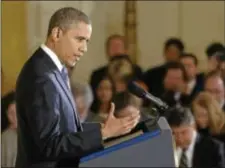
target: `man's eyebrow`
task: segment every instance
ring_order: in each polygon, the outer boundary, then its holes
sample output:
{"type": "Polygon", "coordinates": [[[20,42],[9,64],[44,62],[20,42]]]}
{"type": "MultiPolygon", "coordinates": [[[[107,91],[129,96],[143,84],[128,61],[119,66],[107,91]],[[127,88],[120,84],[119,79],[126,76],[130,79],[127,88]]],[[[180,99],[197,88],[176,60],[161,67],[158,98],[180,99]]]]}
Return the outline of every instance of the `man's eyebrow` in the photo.
{"type": "Polygon", "coordinates": [[[88,42],[91,40],[83,36],[77,36],[78,39],[82,40],[86,40],[88,42]]]}

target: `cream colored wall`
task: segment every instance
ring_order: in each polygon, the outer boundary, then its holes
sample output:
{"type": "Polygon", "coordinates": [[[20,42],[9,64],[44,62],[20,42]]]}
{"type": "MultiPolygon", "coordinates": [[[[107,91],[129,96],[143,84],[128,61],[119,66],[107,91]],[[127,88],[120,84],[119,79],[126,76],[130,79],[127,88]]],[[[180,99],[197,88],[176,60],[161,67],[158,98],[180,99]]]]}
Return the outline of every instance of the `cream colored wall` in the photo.
{"type": "MultiPolygon", "coordinates": [[[[205,69],[205,59],[204,50],[206,45],[212,41],[219,41],[224,42],[224,26],[225,22],[224,9],[224,2],[214,1],[208,2],[183,1],[138,1],[138,22],[139,64],[145,69],[154,66],[163,62],[162,49],[164,41],[171,36],[177,36],[182,38],[186,44],[188,51],[196,53],[201,61],[200,68],[205,69]]],[[[91,41],[89,45],[88,51],[78,64],[72,78],[77,81],[87,81],[93,69],[106,63],[107,61],[105,56],[104,43],[107,36],[113,33],[123,33],[124,1],[87,1],[70,1],[66,2],[62,1],[49,2],[45,1],[37,2],[31,1],[28,8],[29,16],[28,22],[29,34],[28,40],[29,42],[29,53],[43,41],[46,33],[48,20],[53,11],[64,6],[73,6],[85,10],[92,19],[93,27],[93,32],[91,41]]]]}

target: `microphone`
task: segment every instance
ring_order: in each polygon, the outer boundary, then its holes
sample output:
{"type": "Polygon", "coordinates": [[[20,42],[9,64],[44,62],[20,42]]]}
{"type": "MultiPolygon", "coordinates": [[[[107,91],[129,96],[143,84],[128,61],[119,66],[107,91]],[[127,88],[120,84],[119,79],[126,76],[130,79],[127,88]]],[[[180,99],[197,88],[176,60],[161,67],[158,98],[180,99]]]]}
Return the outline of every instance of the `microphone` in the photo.
{"type": "Polygon", "coordinates": [[[152,102],[156,105],[162,110],[165,110],[169,108],[169,106],[164,102],[160,99],[154,96],[140,87],[134,82],[130,82],[129,84],[128,82],[128,90],[133,94],[138,97],[143,99],[143,98],[148,100],[152,102]]]}

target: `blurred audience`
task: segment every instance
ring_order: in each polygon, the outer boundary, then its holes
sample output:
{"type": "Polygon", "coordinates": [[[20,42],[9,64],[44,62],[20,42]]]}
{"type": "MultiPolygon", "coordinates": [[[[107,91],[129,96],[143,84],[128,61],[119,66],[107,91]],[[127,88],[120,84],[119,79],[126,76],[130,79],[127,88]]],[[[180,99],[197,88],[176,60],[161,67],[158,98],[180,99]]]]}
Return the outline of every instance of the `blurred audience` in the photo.
{"type": "Polygon", "coordinates": [[[198,168],[202,167],[206,168],[210,168],[214,167],[221,168],[225,166],[225,161],[224,144],[212,138],[208,137],[198,134],[196,130],[195,121],[194,117],[191,112],[189,108],[177,107],[170,110],[170,114],[167,119],[170,126],[172,130],[175,141],[176,147],[175,153],[176,153],[178,163],[179,167],[191,167],[198,168]]]}
{"type": "Polygon", "coordinates": [[[142,79],[144,81],[148,88],[151,93],[156,96],[161,96],[163,92],[163,79],[166,72],[166,64],[169,62],[176,62],[178,61],[180,56],[184,51],[185,48],[183,43],[180,39],[176,38],[171,38],[167,40],[164,45],[164,55],[165,63],[162,64],[162,65],[152,68],[151,68],[144,73],[142,79]]]}
{"type": "Polygon", "coordinates": [[[206,91],[213,95],[214,97],[218,102],[220,106],[220,108],[224,110],[225,112],[225,86],[224,79],[222,79],[220,72],[219,72],[216,70],[208,73],[205,78],[204,89],[206,91]]]}
{"type": "Polygon", "coordinates": [[[187,87],[185,92],[186,92],[189,96],[191,102],[199,92],[203,90],[204,84],[204,75],[198,73],[198,60],[196,56],[194,54],[190,53],[183,53],[180,58],[181,65],[182,63],[184,67],[187,75],[187,87]]]}
{"type": "Polygon", "coordinates": [[[169,62],[165,68],[165,76],[163,82],[163,86],[164,86],[163,90],[163,94],[160,96],[170,107],[178,105],[188,106],[190,103],[190,99],[188,95],[187,93],[186,95],[187,83],[187,75],[184,67],[181,63],[177,62],[169,62]]]}
{"type": "Polygon", "coordinates": [[[198,96],[196,98],[193,103],[193,111],[196,122],[197,127],[198,131],[206,136],[212,136],[218,139],[223,142],[225,142],[225,114],[223,110],[221,110],[219,103],[215,100],[213,96],[207,92],[200,92],[198,96]]]}
{"type": "Polygon", "coordinates": [[[112,100],[112,98],[115,92],[115,88],[113,82],[111,78],[107,76],[103,76],[98,85],[97,86],[96,91],[95,89],[96,94],[96,98],[93,103],[91,109],[96,115],[93,120],[96,121],[102,122],[103,121],[107,118],[110,107],[110,104],[112,100]]]}
{"type": "MultiPolygon", "coordinates": [[[[109,36],[107,40],[106,39],[105,48],[108,62],[109,60],[109,63],[111,59],[117,56],[121,55],[125,55],[127,54],[127,50],[125,42],[124,36],[118,34],[114,34],[110,36],[109,36]]],[[[98,68],[92,72],[90,79],[90,84],[92,88],[94,95],[96,98],[95,91],[98,85],[101,80],[102,76],[105,76],[108,72],[108,65],[105,65],[105,66],[98,68]]],[[[142,75],[142,70],[139,65],[134,64],[134,74],[137,79],[140,79],[142,75]]]]}
{"type": "Polygon", "coordinates": [[[14,99],[13,101],[11,101],[9,105],[6,113],[7,115],[8,125],[6,129],[6,130],[3,131],[1,141],[1,166],[4,167],[15,167],[16,158],[17,154],[17,125],[16,108],[16,104],[14,99]]]}

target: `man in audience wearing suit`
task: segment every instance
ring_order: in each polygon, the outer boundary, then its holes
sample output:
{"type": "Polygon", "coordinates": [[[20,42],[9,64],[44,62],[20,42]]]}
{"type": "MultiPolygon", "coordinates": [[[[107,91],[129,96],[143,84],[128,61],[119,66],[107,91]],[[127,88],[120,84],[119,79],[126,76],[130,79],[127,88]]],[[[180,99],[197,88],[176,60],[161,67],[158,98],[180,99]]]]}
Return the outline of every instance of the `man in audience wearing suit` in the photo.
{"type": "Polygon", "coordinates": [[[165,72],[165,76],[163,80],[163,92],[161,96],[160,96],[169,106],[182,105],[188,106],[190,103],[190,98],[188,94],[186,93],[187,85],[187,75],[184,67],[181,63],[177,62],[171,62],[166,64],[168,65],[165,67],[166,71],[165,72]]]}
{"type": "Polygon", "coordinates": [[[219,65],[219,61],[220,62],[216,55],[219,52],[223,51],[225,47],[222,43],[216,42],[209,44],[205,51],[205,52],[207,56],[208,62],[208,70],[209,72],[214,70],[218,69],[219,65]]]}
{"type": "Polygon", "coordinates": [[[154,95],[157,96],[161,96],[161,95],[163,91],[163,80],[166,70],[166,64],[169,62],[175,62],[179,61],[179,58],[181,54],[184,50],[184,45],[182,41],[180,39],[176,38],[171,38],[167,40],[164,45],[164,51],[165,63],[164,63],[161,65],[150,69],[146,71],[143,75],[142,79],[148,87],[149,91],[154,95]]]}
{"type": "Polygon", "coordinates": [[[66,67],[74,67],[75,65],[87,50],[87,44],[91,37],[92,27],[88,16],[81,11],[71,7],[66,7],[58,10],[52,15],[49,24],[46,42],[38,48],[25,64],[18,78],[16,90],[17,119],[18,121],[18,148],[16,164],[15,168],[35,168],[78,167],[80,158],[95,151],[103,149],[103,141],[108,138],[121,135],[130,132],[136,125],[140,117],[138,111],[128,116],[119,119],[114,116],[114,105],[112,102],[108,117],[104,124],[95,124],[87,131],[81,123],[70,88],[68,73],[66,67]]]}
{"type": "Polygon", "coordinates": [[[194,54],[190,53],[183,53],[180,58],[180,62],[184,65],[186,71],[187,77],[187,88],[186,92],[189,96],[190,98],[191,103],[192,101],[199,92],[203,90],[204,86],[204,75],[202,74],[198,74],[198,60],[196,56],[194,54]]]}
{"type": "Polygon", "coordinates": [[[170,114],[167,118],[169,124],[172,130],[175,141],[176,147],[175,152],[179,166],[179,167],[186,168],[190,167],[197,168],[213,168],[211,167],[221,168],[225,166],[225,161],[224,144],[209,137],[205,137],[197,133],[195,125],[195,120],[193,116],[191,111],[187,108],[180,107],[171,109],[170,114]]]}
{"type": "Polygon", "coordinates": [[[224,79],[222,79],[220,72],[216,71],[212,71],[210,72],[206,75],[205,80],[204,89],[213,95],[215,98],[219,103],[222,109],[225,111],[225,86],[224,79]]]}
{"type": "MultiPolygon", "coordinates": [[[[124,36],[118,34],[114,34],[110,36],[109,36],[106,42],[105,47],[107,56],[109,61],[113,58],[112,57],[123,55],[127,55],[127,51],[124,36]]],[[[92,72],[90,79],[90,84],[94,94],[95,92],[95,90],[100,81],[102,77],[106,75],[108,69],[108,65],[105,65],[105,66],[98,68],[92,72]]],[[[134,75],[139,79],[141,78],[142,74],[142,70],[138,65],[134,65],[134,75]]],[[[95,98],[95,95],[94,96],[95,98]]]]}

